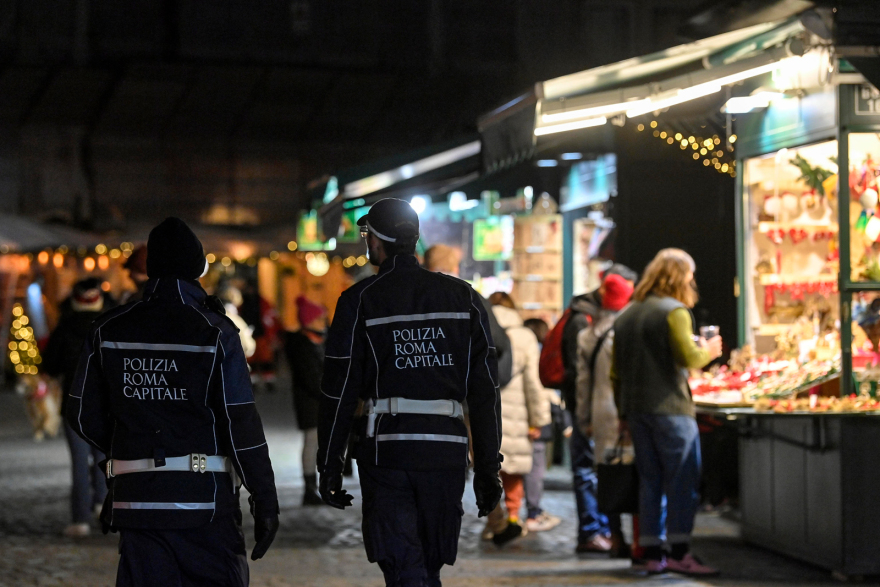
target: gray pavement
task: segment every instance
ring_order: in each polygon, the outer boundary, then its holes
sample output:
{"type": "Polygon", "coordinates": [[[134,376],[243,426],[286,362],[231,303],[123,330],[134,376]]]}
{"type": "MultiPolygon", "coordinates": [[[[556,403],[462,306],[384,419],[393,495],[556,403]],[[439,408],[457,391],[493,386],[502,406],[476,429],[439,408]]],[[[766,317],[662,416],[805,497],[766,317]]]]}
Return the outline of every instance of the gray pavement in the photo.
{"type": "MultiPolygon", "coordinates": [[[[575,506],[564,469],[553,469],[543,505],[545,509],[563,518],[563,524],[549,532],[533,533],[501,549],[479,540],[483,522],[477,518],[472,491],[468,487],[458,563],[443,570],[444,586],[510,585],[546,586],[647,584],[680,587],[715,585],[744,586],[783,585],[839,585],[828,572],[742,543],[736,522],[714,514],[699,515],[693,548],[700,556],[723,571],[719,578],[697,581],[674,575],[646,577],[632,570],[628,561],[614,561],[599,555],[575,556],[575,506]]],[[[0,394],[0,587],[45,586],[100,587],[114,585],[118,535],[103,536],[99,531],[84,539],[65,539],[60,533],[69,520],[69,465],[66,445],[62,437],[34,443],[20,399],[10,392],[0,394]]],[[[282,511],[281,528],[275,543],[263,560],[251,564],[251,585],[262,587],[312,586],[383,586],[380,569],[366,561],[360,534],[360,496],[355,479],[346,479],[347,488],[356,495],[355,507],[343,512],[327,507],[300,508],[302,489],[299,455],[302,440],[295,426],[289,393],[282,383],[277,393],[258,395],[258,405],[263,416],[277,479],[282,511]]],[[[252,523],[245,514],[245,532],[252,546],[252,523]]]]}

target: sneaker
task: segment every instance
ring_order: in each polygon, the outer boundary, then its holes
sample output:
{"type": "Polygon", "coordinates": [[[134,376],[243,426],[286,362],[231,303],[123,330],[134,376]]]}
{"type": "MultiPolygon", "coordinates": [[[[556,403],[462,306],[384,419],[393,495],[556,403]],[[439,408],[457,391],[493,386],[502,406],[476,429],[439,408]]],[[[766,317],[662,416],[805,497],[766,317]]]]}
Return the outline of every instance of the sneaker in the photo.
{"type": "Polygon", "coordinates": [[[487,526],[482,529],[481,536],[481,540],[486,541],[492,540],[495,534],[493,530],[487,526]]]}
{"type": "Polygon", "coordinates": [[[536,532],[546,531],[555,527],[561,523],[561,518],[544,512],[533,518],[528,518],[526,521],[526,526],[529,531],[536,532]]]}
{"type": "Polygon", "coordinates": [[[576,549],[576,553],[608,553],[611,549],[611,541],[606,537],[600,534],[596,534],[590,540],[583,542],[579,541],[576,549]]]}
{"type": "Polygon", "coordinates": [[[67,537],[84,537],[89,536],[91,530],[89,524],[85,523],[78,523],[69,525],[63,530],[63,535],[67,537]]]}
{"type": "Polygon", "coordinates": [[[647,560],[643,566],[643,569],[649,574],[659,574],[664,573],[668,571],[668,563],[666,558],[658,560],[647,560]]]}
{"type": "Polygon", "coordinates": [[[668,570],[674,572],[692,576],[715,576],[719,574],[718,569],[705,565],[690,553],[687,553],[680,561],[672,558],[668,559],[667,564],[668,570]]]}
{"type": "Polygon", "coordinates": [[[510,522],[504,530],[493,535],[492,540],[495,545],[500,547],[513,540],[522,536],[524,528],[518,523],[510,522]]]}

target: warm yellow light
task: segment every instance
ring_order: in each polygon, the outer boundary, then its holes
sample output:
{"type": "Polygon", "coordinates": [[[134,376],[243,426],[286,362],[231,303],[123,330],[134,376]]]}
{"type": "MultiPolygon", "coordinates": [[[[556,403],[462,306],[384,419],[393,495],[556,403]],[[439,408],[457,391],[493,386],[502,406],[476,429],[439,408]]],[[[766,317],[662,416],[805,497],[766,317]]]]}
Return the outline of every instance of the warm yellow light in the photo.
{"type": "Polygon", "coordinates": [[[681,139],[680,142],[682,148],[686,148],[688,145],[688,141],[685,139],[681,139]]]}
{"type": "Polygon", "coordinates": [[[357,265],[360,266],[364,266],[368,261],[366,257],[365,256],[361,256],[357,258],[357,265]]]}
{"type": "Polygon", "coordinates": [[[206,261],[210,264],[214,263],[216,260],[216,256],[212,253],[210,253],[206,255],[206,261]]]}
{"type": "Polygon", "coordinates": [[[271,251],[269,255],[269,257],[272,261],[276,261],[279,259],[280,255],[277,251],[271,251]]]}
{"type": "Polygon", "coordinates": [[[737,175],[735,171],[733,171],[730,173],[731,177],[735,178],[737,175]]]}
{"type": "Polygon", "coordinates": [[[651,128],[656,128],[658,125],[657,121],[655,119],[653,122],[652,120],[650,124],[651,128]]]}
{"type": "Polygon", "coordinates": [[[119,258],[122,254],[121,250],[115,248],[110,250],[109,255],[114,260],[119,258]]]}
{"type": "Polygon", "coordinates": [[[18,352],[16,351],[12,351],[9,356],[11,361],[14,363],[18,363],[20,360],[20,356],[18,352]]]}
{"type": "Polygon", "coordinates": [[[36,349],[31,348],[31,349],[28,350],[27,353],[29,357],[33,358],[35,357],[37,353],[36,349]]]}
{"type": "Polygon", "coordinates": [[[653,132],[653,136],[655,137],[659,137],[660,133],[659,131],[655,130],[653,132]]]}
{"type": "Polygon", "coordinates": [[[675,139],[676,141],[680,141],[682,138],[682,134],[680,133],[676,133],[675,135],[675,139]]]}
{"type": "Polygon", "coordinates": [[[687,140],[690,143],[694,143],[695,141],[695,137],[691,136],[689,136],[687,140]]]}
{"type": "Polygon", "coordinates": [[[673,137],[668,137],[667,139],[667,143],[671,145],[675,142],[674,141],[673,137]]]}
{"type": "Polygon", "coordinates": [[[660,137],[661,139],[665,139],[667,137],[667,133],[664,131],[662,132],[660,132],[660,137]]]}
{"type": "Polygon", "coordinates": [[[38,255],[38,262],[43,265],[47,264],[49,260],[49,253],[45,251],[41,251],[38,255]]]}
{"type": "Polygon", "coordinates": [[[20,316],[23,314],[23,310],[21,306],[22,305],[16,304],[13,308],[12,312],[14,316],[20,316]]]}
{"type": "Polygon", "coordinates": [[[221,261],[221,264],[226,267],[228,267],[232,264],[232,260],[228,257],[224,257],[221,261]]]}
{"type": "Polygon", "coordinates": [[[703,161],[704,166],[708,166],[710,165],[710,161],[707,159],[703,161]]]}
{"type": "Polygon", "coordinates": [[[700,156],[699,155],[698,153],[694,153],[693,155],[693,159],[696,160],[698,160],[700,156]]]}
{"type": "Polygon", "coordinates": [[[728,163],[727,165],[726,163],[721,166],[721,171],[725,173],[727,172],[729,168],[728,163]]]}
{"type": "Polygon", "coordinates": [[[717,135],[715,136],[713,136],[713,143],[717,145],[718,143],[719,145],[721,141],[717,135]]]}
{"type": "Polygon", "coordinates": [[[95,248],[95,252],[100,255],[104,255],[107,251],[107,247],[103,244],[98,244],[95,248]]]}
{"type": "Polygon", "coordinates": [[[288,249],[291,251],[296,251],[298,247],[297,243],[294,241],[290,241],[288,244],[288,249]]]}
{"type": "Polygon", "coordinates": [[[21,329],[22,325],[20,320],[14,320],[12,323],[12,327],[14,330],[18,330],[21,329]]]}
{"type": "Polygon", "coordinates": [[[737,135],[734,134],[730,136],[729,141],[731,143],[735,143],[737,139],[737,135]]]}
{"type": "Polygon", "coordinates": [[[96,265],[95,259],[91,257],[87,257],[83,262],[83,266],[85,270],[90,272],[94,270],[96,265]]]}
{"type": "MultiPolygon", "coordinates": [[[[18,348],[17,350],[23,351],[27,351],[29,346],[27,342],[23,341],[22,341],[18,343],[18,348]]],[[[15,350],[17,349],[12,349],[15,350]]]]}
{"type": "Polygon", "coordinates": [[[721,164],[716,162],[714,165],[715,169],[717,170],[721,168],[721,164]]]}
{"type": "Polygon", "coordinates": [[[24,366],[20,364],[15,365],[15,369],[16,373],[21,374],[24,372],[24,366]]]}
{"type": "Polygon", "coordinates": [[[691,143],[691,146],[694,151],[698,150],[699,149],[699,145],[696,143],[691,143]]]}
{"type": "Polygon", "coordinates": [[[125,242],[121,243],[120,248],[123,251],[129,251],[133,250],[133,244],[129,242],[125,242]]]}
{"type": "Polygon", "coordinates": [[[98,267],[102,270],[107,270],[109,267],[109,259],[110,258],[105,255],[101,255],[98,259],[98,267]]]}
{"type": "Polygon", "coordinates": [[[111,286],[110,282],[106,281],[104,281],[101,286],[102,291],[109,292],[110,292],[111,288],[111,286]]]}
{"type": "Polygon", "coordinates": [[[8,344],[8,348],[11,350],[17,350],[18,346],[16,342],[13,341],[8,344]]]}
{"type": "Polygon", "coordinates": [[[701,148],[699,152],[700,154],[701,155],[705,156],[708,152],[706,148],[701,148]]]}
{"type": "Polygon", "coordinates": [[[641,123],[637,126],[637,130],[639,131],[643,131],[645,128],[644,124],[641,124],[641,123]]]}
{"type": "Polygon", "coordinates": [[[29,319],[28,317],[23,315],[20,319],[20,323],[23,325],[27,325],[29,323],[29,319]]]}

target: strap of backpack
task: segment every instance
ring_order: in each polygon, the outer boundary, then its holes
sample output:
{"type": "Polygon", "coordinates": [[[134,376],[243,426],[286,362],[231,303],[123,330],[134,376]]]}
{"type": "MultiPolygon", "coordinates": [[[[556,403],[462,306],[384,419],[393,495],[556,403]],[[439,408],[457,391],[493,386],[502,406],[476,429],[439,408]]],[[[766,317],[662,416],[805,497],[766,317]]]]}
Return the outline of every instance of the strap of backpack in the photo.
{"type": "Polygon", "coordinates": [[[590,358],[590,374],[589,393],[591,398],[593,393],[595,378],[595,368],[598,355],[608,336],[613,329],[613,326],[605,330],[598,339],[590,358]]]}

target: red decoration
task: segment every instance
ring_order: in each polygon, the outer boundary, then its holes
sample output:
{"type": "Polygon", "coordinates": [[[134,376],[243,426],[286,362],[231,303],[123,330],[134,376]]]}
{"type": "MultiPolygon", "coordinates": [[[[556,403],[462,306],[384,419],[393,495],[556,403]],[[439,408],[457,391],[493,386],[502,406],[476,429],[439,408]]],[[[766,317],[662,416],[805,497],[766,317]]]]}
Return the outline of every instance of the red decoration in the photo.
{"type": "Polygon", "coordinates": [[[775,304],[775,298],[777,294],[789,294],[792,300],[803,300],[806,294],[818,294],[827,297],[837,292],[837,283],[832,281],[825,282],[807,282],[787,284],[769,284],[765,286],[765,313],[769,313],[775,304]]]}
{"type": "Polygon", "coordinates": [[[802,241],[806,239],[808,235],[804,229],[797,229],[793,228],[789,230],[789,236],[791,239],[793,244],[797,244],[802,241]]]}

